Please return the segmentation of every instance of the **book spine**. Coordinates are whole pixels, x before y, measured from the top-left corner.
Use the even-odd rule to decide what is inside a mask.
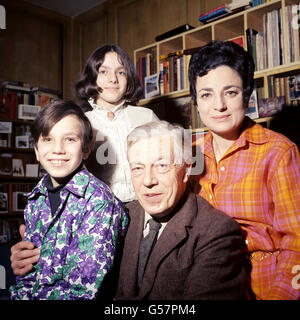
[[[163,62],[160,62],[159,66],[160,74],[159,82],[160,88],[160,93],[161,95],[164,94],[164,81]]]
[[[223,4],[206,12],[198,16],[198,18],[200,18],[208,15],[209,14],[210,14],[226,7],[226,4]]]
[[[205,22],[211,19],[221,16],[230,12],[228,9],[224,8],[221,9],[206,15],[202,17],[200,17],[199,16],[198,21],[203,22]]]

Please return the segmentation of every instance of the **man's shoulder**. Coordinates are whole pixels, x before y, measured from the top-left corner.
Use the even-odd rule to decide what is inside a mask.
[[[133,215],[138,209],[141,209],[141,206],[137,200],[132,200],[134,201],[131,201],[125,204],[125,206],[127,210],[129,215]]]

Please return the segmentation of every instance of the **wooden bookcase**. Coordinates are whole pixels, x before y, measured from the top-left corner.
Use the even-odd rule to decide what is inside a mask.
[[[240,37],[244,39],[243,46],[247,51],[247,29],[254,29],[260,32],[264,32],[264,17],[273,12],[277,11],[280,18],[281,27],[282,31],[281,36],[281,61],[278,65],[268,66],[255,72],[255,84],[260,92],[262,98],[268,98],[271,94],[271,80],[274,81],[274,78],[287,77],[300,74],[300,62],[299,53],[295,55],[293,59],[290,58],[290,42],[289,38],[291,37],[288,18],[286,12],[288,7],[294,5],[299,4],[299,0],[273,0],[264,4],[227,16],[172,37],[146,46],[138,49],[134,50],[134,63],[138,69],[140,59],[147,56],[151,57],[155,63],[156,67],[156,73],[160,73],[160,63],[162,57],[174,52],[178,51],[182,53],[186,50],[199,47],[213,40],[230,40]],[[142,99],[139,104],[142,105],[150,105],[158,101],[165,99],[174,99],[189,96],[188,67],[190,55],[183,55],[184,63],[183,73],[184,79],[184,87],[183,89],[161,94],[152,98]],[[199,116],[195,110],[191,113],[192,130],[199,130],[198,122],[193,117]],[[270,117],[256,119],[256,121],[269,123]],[[299,26],[294,30],[295,36],[299,37]],[[267,42],[266,47],[267,54],[270,49]]]
[[[0,243],[15,243],[19,238],[19,226],[23,221],[23,213],[27,198],[23,194],[30,192],[40,179],[40,169],[35,156],[34,147],[31,135],[31,129],[34,119],[39,108],[50,102],[52,98],[57,98],[60,94],[46,88],[32,87],[28,84],[19,84],[19,82],[7,81],[0,89],[0,106],[1,110],[0,119],[0,190]],[[19,112],[19,104],[23,105]]]

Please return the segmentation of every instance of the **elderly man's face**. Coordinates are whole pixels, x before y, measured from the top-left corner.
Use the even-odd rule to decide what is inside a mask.
[[[174,164],[173,139],[167,134],[157,137],[142,139],[131,146],[128,155],[131,171],[132,180],[136,195],[140,203],[147,213],[158,218],[166,217],[174,208],[183,195],[186,188],[186,183],[188,179],[186,172],[186,165],[182,165]]]

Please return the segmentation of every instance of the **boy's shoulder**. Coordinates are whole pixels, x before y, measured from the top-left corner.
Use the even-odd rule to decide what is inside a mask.
[[[109,186],[102,181],[96,177],[85,168],[85,169],[81,171],[79,177],[78,175],[79,180],[85,181],[86,187],[86,191],[87,193],[91,193],[95,195],[102,195],[108,199],[113,199],[114,197],[112,192]]]

